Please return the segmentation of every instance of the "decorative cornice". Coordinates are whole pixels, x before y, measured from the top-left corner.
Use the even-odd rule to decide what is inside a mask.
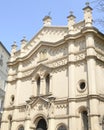
[[[73,53],[74,57],[74,61],[70,61],[69,59],[69,62],[67,56],[62,57],[55,60],[55,59],[51,61],[47,61],[47,62],[43,64],[43,66],[45,66],[50,69],[47,69],[52,71],[53,72],[57,70],[55,69],[59,69],[59,70],[64,67],[68,65],[73,63],[74,64],[81,63],[79,62],[85,61],[90,58],[97,59],[103,62],[104,62],[104,54],[96,49],[97,48],[92,48],[95,49],[95,53],[97,54],[90,55],[86,55],[86,50],[80,51],[82,52]],[[42,64],[37,64],[39,65],[29,68],[28,70],[24,70],[20,72],[24,75],[20,78],[18,78],[17,75],[18,74],[15,74],[11,75],[13,74],[9,75],[13,77],[14,78],[10,81],[9,79],[7,82],[12,82],[18,79],[22,79],[28,77],[32,76],[32,74],[37,72],[39,70],[36,68],[39,68],[39,66],[42,66]],[[33,68],[35,67],[35,69]]]
[[[1,123],[8,123],[8,121],[4,120],[2,120]]]
[[[79,96],[81,97],[71,98],[69,96],[68,101],[71,102],[77,102],[75,101],[79,102],[93,99],[96,99],[100,101],[104,101],[104,96],[95,94],[89,94],[91,95]]]
[[[13,106],[4,107],[3,110],[6,111],[17,109],[26,108],[26,105],[22,105],[16,106],[15,105]]]

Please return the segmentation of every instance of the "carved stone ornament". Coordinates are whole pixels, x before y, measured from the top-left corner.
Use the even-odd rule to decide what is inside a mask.
[[[38,74],[42,79],[47,72],[50,73],[52,68],[42,64],[39,64],[31,74],[34,78],[37,74]],[[34,76],[34,74],[35,74],[35,75]]]

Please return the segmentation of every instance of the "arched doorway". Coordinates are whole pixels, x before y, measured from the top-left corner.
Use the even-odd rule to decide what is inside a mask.
[[[36,130],[47,130],[47,126],[46,122],[44,118],[42,118],[38,121],[37,125]]]

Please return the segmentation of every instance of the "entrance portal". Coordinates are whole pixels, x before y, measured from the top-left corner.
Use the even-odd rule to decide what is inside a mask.
[[[36,130],[47,130],[47,126],[46,122],[43,118],[39,120],[37,125]]]

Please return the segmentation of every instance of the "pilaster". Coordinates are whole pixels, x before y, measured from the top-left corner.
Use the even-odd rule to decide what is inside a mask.
[[[1,128],[0,129],[3,130],[8,130],[9,126],[9,123],[7,122],[2,122]]]
[[[87,96],[91,97],[89,96],[93,97],[89,99],[89,115],[91,130],[100,130],[99,123],[99,113],[98,108],[99,104],[99,100],[94,97],[96,95],[97,97],[97,93],[96,78],[96,57],[95,48],[94,41],[94,37],[92,33],[88,33],[87,35],[86,33],[86,46],[87,50],[86,51],[87,55],[86,59],[87,57],[87,67],[88,87],[89,95]]]
[[[21,89],[21,80],[22,74],[21,69],[22,71],[22,63],[20,62],[18,66],[18,70],[17,77],[16,87],[15,100],[14,105],[17,106],[18,106],[19,102],[20,93]],[[13,114],[13,120],[14,120],[18,118],[18,114],[16,113],[18,113],[18,109],[15,108]],[[15,122],[13,122],[14,126],[15,128]]]
[[[22,67],[22,63],[20,62],[18,66],[17,81],[16,86],[17,84],[16,88],[16,92],[15,105],[18,106],[18,98],[19,100],[18,96],[19,98],[19,93],[21,89],[21,83],[22,71],[21,73]]]
[[[69,61],[68,66],[68,87],[69,93],[68,91],[69,99],[69,109],[68,107],[69,111],[69,116],[70,114],[69,121],[69,126],[67,126],[71,129],[69,130],[76,129],[76,124],[75,126],[76,120],[75,114],[76,116],[75,109],[76,104],[74,100],[73,100],[75,97],[75,88],[76,90],[75,81],[75,62],[74,58],[75,58],[74,54],[75,48],[74,44],[74,40],[71,40],[68,44],[68,50],[69,54],[68,57],[68,63]]]
[[[30,123],[31,123],[30,119],[26,119],[25,124],[25,130],[29,130],[30,128]]]
[[[36,96],[37,96],[37,82],[38,81],[34,80],[32,82],[33,94],[31,95]]]
[[[69,87],[68,85],[69,88],[68,89],[69,91],[68,92],[69,98],[74,98],[75,96],[75,70],[74,57],[74,40],[73,40],[69,42],[68,45],[68,53],[69,51],[68,60],[68,81]]]
[[[48,129],[48,130],[52,130],[55,129],[55,120],[56,119],[52,118],[47,119],[49,120],[48,124],[49,122]]]
[[[93,34],[89,33],[90,34],[86,34],[86,46],[87,50],[86,51],[87,55],[86,59],[87,57],[87,69],[88,79],[89,95],[93,94],[97,94],[96,79],[95,75],[96,77],[96,55],[94,45],[94,39]]]
[[[99,103],[98,99],[94,99],[94,98],[90,100],[89,103],[90,111],[89,115],[91,126],[91,130],[100,130],[99,117],[99,113],[98,109]]]
[[[17,125],[17,122],[15,121],[12,122],[12,126],[11,130],[15,130]]]

